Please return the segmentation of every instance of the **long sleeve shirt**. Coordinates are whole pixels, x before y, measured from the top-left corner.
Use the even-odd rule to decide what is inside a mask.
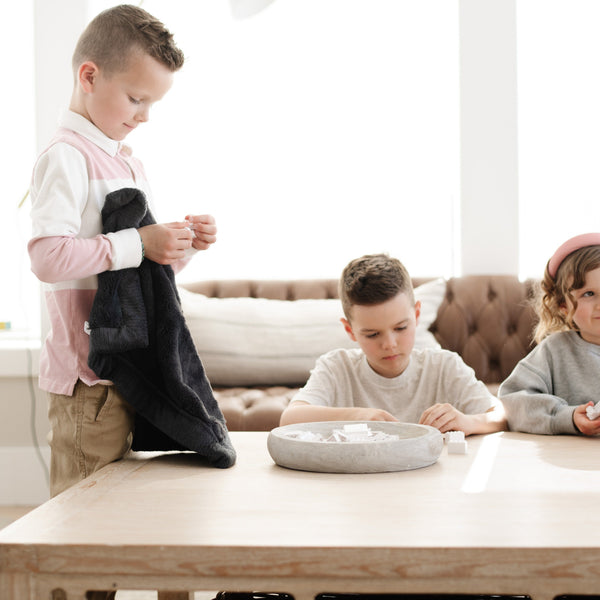
[[[600,392],[600,346],[584,341],[576,331],[567,331],[552,334],[546,338],[518,363],[513,371],[500,387],[498,394],[505,407],[508,424],[511,430],[542,434],[574,434],[578,433],[573,421],[573,413],[576,406],[592,401],[598,402]]]
[[[127,146],[106,136],[83,116],[68,111],[63,118],[55,136],[35,164],[31,187],[32,238],[28,245],[32,270],[42,282],[51,327],[41,352],[39,384],[41,388],[54,393],[70,395],[78,378],[88,385],[103,383],[88,366],[89,337],[85,328],[97,287],[97,273],[139,266],[142,259],[142,244],[136,228],[102,236],[101,211],[108,193],[124,187],[134,187],[142,190],[151,204],[150,190],[141,163],[133,158]]]

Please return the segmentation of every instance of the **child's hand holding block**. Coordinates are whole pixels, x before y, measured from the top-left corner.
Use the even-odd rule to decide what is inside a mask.
[[[600,401],[593,406],[588,406],[586,409],[586,413],[589,419],[593,420],[600,416]]]

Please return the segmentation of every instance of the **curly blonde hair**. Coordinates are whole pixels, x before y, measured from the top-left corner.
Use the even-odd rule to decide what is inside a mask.
[[[534,340],[538,343],[552,333],[569,330],[579,330],[573,319],[577,306],[577,302],[572,292],[585,286],[586,276],[588,272],[600,267],[600,246],[595,245],[581,248],[568,255],[560,265],[554,278],[550,276],[547,265],[535,300],[537,312],[539,319],[534,332]]]

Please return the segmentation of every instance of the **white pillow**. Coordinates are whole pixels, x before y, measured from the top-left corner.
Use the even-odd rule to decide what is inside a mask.
[[[429,330],[429,328],[436,318],[440,306],[444,298],[446,291],[446,280],[442,278],[438,278],[421,285],[414,289],[415,299],[421,302],[421,310],[416,332],[415,343],[415,348],[441,348],[440,344]]]
[[[291,301],[244,297],[240,298],[211,298],[179,288],[183,312],[189,329],[210,381],[217,386],[286,385],[304,385],[318,356],[336,348],[352,348],[358,345],[349,338],[340,321],[343,313],[339,299],[303,299]],[[438,279],[415,288],[415,296],[422,304],[415,345],[419,348],[439,346],[433,335],[427,330],[435,318],[447,286],[444,279]]]

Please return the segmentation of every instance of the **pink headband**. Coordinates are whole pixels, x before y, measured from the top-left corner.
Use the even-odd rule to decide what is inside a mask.
[[[547,267],[548,274],[554,279],[555,278],[559,267],[566,257],[573,252],[584,247],[591,246],[600,245],[600,233],[586,233],[571,238],[565,242],[558,248],[549,261]]]

